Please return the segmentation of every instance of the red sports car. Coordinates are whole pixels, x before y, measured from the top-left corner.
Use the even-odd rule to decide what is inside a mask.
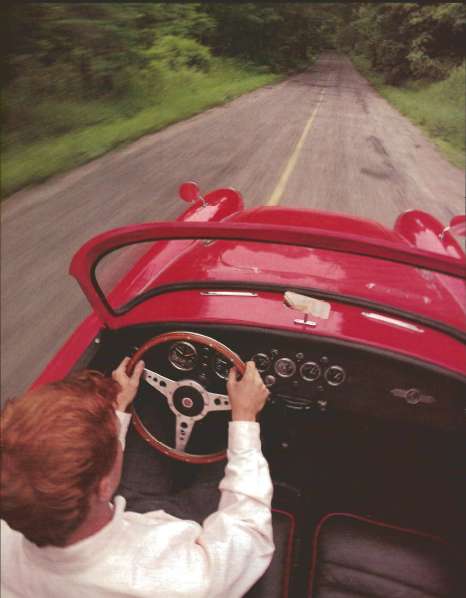
[[[50,382],[84,366],[110,373],[125,355],[132,354],[131,367],[143,356],[145,363],[144,381],[134,404],[133,425],[150,446],[178,460],[201,464],[224,458],[230,406],[224,384],[232,363],[241,371],[246,360],[253,360],[272,394],[261,416],[263,446],[276,487],[275,507],[288,513],[289,545],[277,548],[280,576],[274,580],[275,592],[256,586],[250,596],[453,596],[459,591],[458,572],[465,568],[466,530],[466,258],[464,250],[465,216],[456,216],[447,228],[427,213],[415,210],[401,214],[391,230],[375,222],[329,212],[272,207],[244,210],[241,195],[233,189],[217,189],[202,197],[194,182],[180,187],[180,197],[192,203],[176,222],[156,222],[114,229],[89,240],[74,256],[70,271],[77,280],[93,309],[35,383]]]

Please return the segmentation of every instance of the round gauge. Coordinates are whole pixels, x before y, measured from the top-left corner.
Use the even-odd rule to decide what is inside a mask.
[[[331,365],[325,372],[324,376],[328,384],[332,386],[338,386],[344,382],[346,378],[346,372],[341,366],[337,365]]]
[[[215,354],[213,360],[212,365],[213,363],[213,368],[218,377],[225,380],[228,379],[229,372],[232,366],[232,364],[229,360],[218,354]]]
[[[300,370],[300,374],[303,380],[307,381],[312,382],[318,379],[321,375],[321,368],[316,362],[308,361],[301,365]]]
[[[250,359],[255,362],[256,367],[259,372],[265,372],[270,366],[271,361],[269,357],[264,353],[257,353]]]
[[[279,359],[275,363],[274,369],[277,375],[282,378],[289,378],[293,376],[296,371],[296,365],[292,359],[284,357]]]
[[[189,371],[193,370],[196,364],[198,356],[197,350],[191,343],[184,341],[180,341],[172,344],[169,349],[168,358],[170,362],[176,369],[184,371]]]

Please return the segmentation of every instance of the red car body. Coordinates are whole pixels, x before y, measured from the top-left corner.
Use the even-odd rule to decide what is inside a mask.
[[[262,326],[349,341],[406,355],[461,375],[466,375],[464,340],[466,336],[466,259],[462,247],[449,230],[429,214],[414,209],[399,216],[393,231],[373,221],[335,213],[278,207],[261,207],[244,211],[242,197],[232,189],[218,189],[197,200],[173,223],[156,223],[128,226],[104,233],[90,240],[75,254],[70,271],[79,283],[94,311],[73,334],[34,384],[40,384],[65,376],[102,327],[114,329],[151,322],[178,321],[213,322],[244,326]],[[101,257],[122,246],[147,241],[155,243],[114,288],[110,294],[112,304],[122,306],[141,294],[147,298],[128,309],[114,311],[97,285],[93,269]],[[312,330],[294,323],[295,315],[283,303],[281,288],[305,289],[315,296],[332,301],[332,315]],[[236,301],[232,298],[214,301],[199,294],[198,288],[238,288],[249,286],[262,290],[253,301]],[[221,238],[208,248],[194,239]],[[172,288],[172,292],[150,294],[157,288]],[[185,239],[183,248],[172,243],[169,239]],[[384,318],[367,317],[371,310]],[[464,227],[461,215],[456,222],[457,227]]]
[[[35,385],[58,380],[77,368],[88,367],[109,373],[129,353],[134,361],[147,351],[146,382],[165,395],[166,403],[151,388],[141,389],[132,409],[135,429],[154,448],[180,461],[207,463],[223,458],[226,444],[227,398],[225,392],[222,356],[234,362],[253,359],[271,391],[271,400],[260,415],[263,446],[277,489],[293,488],[301,502],[285,499],[277,503],[297,516],[301,548],[294,557],[292,531],[288,541],[282,596],[321,595],[320,547],[323,526],[332,521],[346,522],[347,550],[340,553],[344,569],[359,550],[365,576],[367,557],[410,588],[410,571],[404,572],[405,550],[415,542],[426,544],[420,552],[452,545],[452,565],[466,552],[466,494],[464,436],[466,425],[466,258],[459,235],[464,235],[465,216],[456,216],[447,228],[428,214],[414,209],[399,216],[392,231],[375,222],[340,214],[278,207],[261,207],[245,211],[241,196],[233,189],[218,189],[201,198],[195,184],[184,184],[180,193],[194,202],[175,222],[132,225],[106,232],[88,241],[75,255],[70,268],[93,309],[37,379]],[[184,435],[182,407],[174,408],[176,392],[182,390],[180,403],[189,411],[202,396],[207,412],[192,418],[187,439]],[[179,350],[181,337],[185,349],[197,351],[195,365],[172,360],[172,350]],[[372,535],[369,544],[351,535],[359,526]],[[429,560],[424,575],[436,585],[438,574]],[[392,572],[386,551],[401,558]],[[288,588],[293,577],[299,594]]]

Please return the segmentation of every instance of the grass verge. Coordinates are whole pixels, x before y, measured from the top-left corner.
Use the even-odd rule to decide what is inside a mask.
[[[465,160],[465,70],[464,65],[456,68],[452,71],[447,79],[434,83],[418,82],[409,82],[401,87],[397,87],[385,84],[382,76],[371,69],[368,61],[364,56],[352,55],[352,61],[356,68],[373,84],[377,91],[404,115],[421,128],[437,146],[446,158],[457,167],[464,168]]]
[[[34,142],[26,143],[4,140],[1,159],[2,167],[1,194],[3,198],[26,185],[42,181],[51,176],[87,162],[124,143],[132,141],[144,135],[161,129],[173,123],[187,118],[214,106],[223,104],[238,96],[280,79],[278,75],[242,66],[232,61],[219,61],[209,73],[186,70],[165,74],[158,96],[151,99],[151,105],[144,107],[131,116],[122,115],[115,109],[106,110],[101,106],[94,108],[98,113],[98,123],[82,127],[63,134]],[[93,107],[82,105],[81,110],[87,110],[87,120]]]

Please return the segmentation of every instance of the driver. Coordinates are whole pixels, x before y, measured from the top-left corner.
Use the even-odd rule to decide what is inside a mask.
[[[238,381],[234,369],[230,371],[227,387],[232,411],[224,476],[219,485],[220,499],[216,509],[201,523],[177,518],[162,510],[139,513],[125,510],[125,499],[121,496],[113,497],[120,481],[126,435],[131,415],[125,412],[135,397],[144,364],[139,362],[130,377],[125,373],[129,358],[125,358],[109,379],[92,370],[74,374],[61,381],[42,386],[8,402],[2,414],[1,431],[2,464],[1,513],[1,598],[38,597],[52,598],[149,597],[215,597],[230,598],[243,596],[268,567],[274,550],[271,520],[272,485],[267,463],[262,453],[256,416],[264,405],[268,392],[253,363],[249,361],[242,379]]]

